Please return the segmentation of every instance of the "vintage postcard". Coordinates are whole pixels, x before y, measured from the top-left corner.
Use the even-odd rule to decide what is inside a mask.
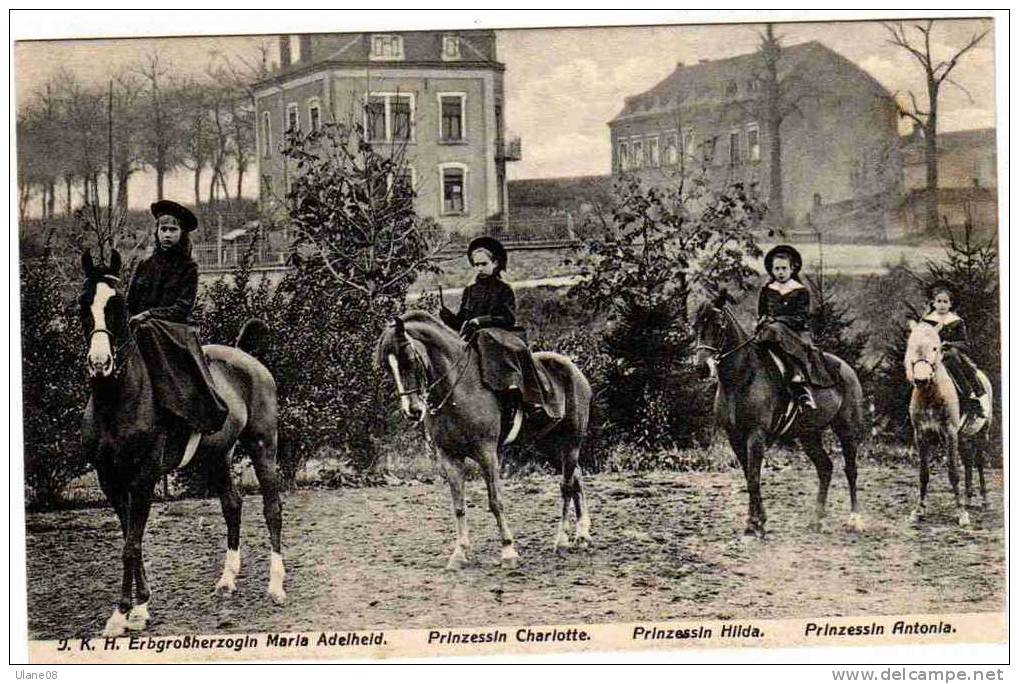
[[[606,26],[559,12],[550,29],[449,14],[439,21],[312,19],[298,12],[254,30],[186,31],[15,37],[13,69],[20,329],[22,447],[12,491],[25,499],[22,538],[30,663],[168,663],[673,652],[677,658],[789,647],[859,661],[860,647],[998,645],[1008,643],[1002,266],[999,140],[996,48],[1008,40],[1007,16],[794,15],[762,12],[720,22],[695,11]]]

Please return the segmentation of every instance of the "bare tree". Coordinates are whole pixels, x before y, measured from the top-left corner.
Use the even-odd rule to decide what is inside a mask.
[[[145,112],[142,110],[144,89],[138,75],[129,71],[125,71],[115,76],[113,91],[113,115],[114,119],[113,140],[113,157],[114,173],[117,183],[116,202],[121,211],[127,211],[129,203],[128,185],[131,176],[144,168],[143,144],[146,122]]]
[[[762,92],[756,106],[763,123],[763,133],[768,145],[768,214],[772,223],[782,224],[785,218],[783,184],[781,124],[791,113],[800,113],[799,103],[807,94],[802,85],[802,80],[798,74],[788,70],[784,74],[782,67],[783,50],[780,37],[775,35],[773,24],[767,23],[760,42],[761,68],[756,76]]]
[[[920,102],[913,91],[907,91],[908,105],[896,100],[900,117],[910,119],[921,128],[924,137],[926,174],[925,223],[927,232],[935,232],[938,227],[938,186],[937,145],[938,103],[942,84],[949,83],[969,94],[963,86],[949,77],[963,56],[977,46],[989,32],[990,28],[974,33],[964,45],[948,58],[940,59],[932,54],[931,36],[934,20],[927,20],[911,26],[918,34],[915,42],[910,40],[903,22],[883,24],[890,35],[889,43],[908,52],[922,67],[925,79],[927,98],[926,109]]]
[[[144,157],[146,162],[156,173],[157,199],[163,199],[165,176],[180,164],[180,121],[180,101],[178,94],[179,85],[170,76],[170,69],[158,52],[151,52],[134,70],[144,81],[143,106],[146,118],[144,141]]]
[[[193,173],[193,182],[194,200],[196,208],[200,205],[201,178],[203,171],[209,164],[212,157],[212,123],[209,115],[208,98],[209,88],[205,85],[190,81],[180,89],[181,100],[183,104],[182,110],[185,133],[183,140],[181,160],[182,165]]]
[[[236,198],[241,196],[244,177],[255,161],[255,144],[256,108],[255,85],[270,75],[269,57],[273,46],[271,41],[263,40],[255,45],[255,53],[253,57],[237,54],[229,56],[214,54],[215,66],[210,69],[210,75],[218,82],[233,91],[233,95],[228,101],[232,146],[231,151],[236,172]]]

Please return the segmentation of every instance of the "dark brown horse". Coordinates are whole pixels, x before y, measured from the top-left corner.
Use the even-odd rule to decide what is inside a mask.
[[[518,558],[513,536],[504,517],[499,488],[499,450],[506,436],[501,435],[501,407],[496,395],[483,385],[476,352],[455,333],[428,312],[412,311],[396,319],[380,336],[376,361],[392,373],[404,416],[418,424],[422,420],[452,494],[456,539],[446,568],[457,569],[466,564],[469,542],[464,489],[466,458],[472,458],[479,464],[486,483],[490,509],[496,520],[502,540],[501,562],[513,566]],[[576,517],[576,542],[586,545],[590,540],[590,519],[578,465],[580,450],[587,430],[591,397],[590,386],[581,372],[567,357],[542,351],[533,356],[565,399],[565,416],[553,426],[537,424],[540,418],[528,418],[520,428],[519,439],[529,439],[559,457],[562,473],[561,487],[562,513],[553,544],[556,550],[570,546],[567,530],[569,506],[572,501]]]
[[[92,391],[83,415],[82,436],[86,457],[96,470],[101,488],[118,516],[124,537],[123,578],[119,602],[104,628],[104,636],[119,636],[127,630],[144,630],[148,619],[150,592],[145,573],[142,546],[154,489],[162,475],[182,465],[186,452],[164,453],[167,436],[159,424],[150,372],[142,358],[129,325],[125,301],[118,292],[120,256],[114,251],[109,267],[97,267],[87,252],[82,258],[85,280],[80,301],[82,323],[88,343],[87,369]],[[218,592],[233,593],[240,566],[239,535],[242,501],[231,474],[231,457],[239,441],[249,449],[262,494],[271,547],[269,594],[277,604],[285,600],[281,534],[282,515],[276,472],[277,421],[276,386],[268,369],[241,349],[214,344],[203,347],[215,386],[230,412],[220,431],[202,437],[192,457],[209,469],[212,484],[218,488],[227,528],[227,549],[222,574],[215,587]],[[237,343],[243,347],[249,329],[247,324]]]
[[[938,329],[924,322],[910,321],[911,332],[908,339],[904,361],[907,378],[913,387],[909,409],[920,466],[919,499],[910,519],[916,524],[925,516],[931,454],[939,447],[945,449],[948,475],[955,499],[957,519],[960,526],[967,526],[971,523],[969,514],[960,498],[958,470],[961,454],[965,471],[965,505],[972,505],[972,469],[975,464],[978,470],[981,498],[980,507],[987,505],[986,486],[984,472],[985,451],[988,445],[991,420],[976,416],[963,414],[960,410],[959,395],[943,361],[943,348]],[[977,376],[984,389],[982,400],[987,415],[991,415],[992,387],[986,375],[981,371],[977,371]]]
[[[816,468],[820,480],[816,501],[814,529],[819,529],[826,512],[827,495],[833,467],[822,441],[823,430],[830,427],[841,442],[851,504],[848,525],[855,530],[862,527],[856,488],[857,468],[856,461],[858,429],[863,425],[862,389],[856,374],[848,364],[832,354],[825,354],[836,378],[835,387],[813,390],[817,409],[801,413],[788,425],[790,397],[783,384],[782,374],[766,350],[744,331],[726,304],[727,295],[722,294],[713,301],[702,304],[696,313],[697,363],[706,363],[717,378],[715,414],[726,433],[746,477],[749,495],[749,510],[746,533],[764,538],[766,517],[761,494],[761,472],[765,448],[781,433],[797,437]]]

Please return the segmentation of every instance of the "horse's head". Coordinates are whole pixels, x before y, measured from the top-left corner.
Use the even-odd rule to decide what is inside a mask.
[[[89,376],[94,379],[108,378],[114,374],[116,369],[115,351],[118,341],[123,342],[128,333],[126,304],[117,290],[122,257],[114,249],[109,265],[96,265],[88,251],[82,254],[82,266],[85,277],[82,293],[79,300],[82,326],[88,344],[87,367]]]
[[[924,387],[934,379],[937,367],[942,362],[942,343],[937,329],[933,326],[926,323],[909,320],[910,334],[907,341],[906,352],[904,362],[907,378],[914,387]]]
[[[389,370],[395,382],[402,412],[406,418],[418,423],[423,419],[428,407],[427,398],[427,356],[421,348],[421,344],[408,334],[404,322],[401,318],[395,318],[382,334],[376,354],[376,361],[380,366],[385,365]]]
[[[719,356],[723,353],[731,335],[729,317],[725,310],[725,306],[731,299],[724,290],[712,299],[703,303],[698,307],[694,319],[694,331],[696,338],[696,348],[695,362],[697,366],[705,365],[708,369],[711,378],[716,378],[716,367]]]

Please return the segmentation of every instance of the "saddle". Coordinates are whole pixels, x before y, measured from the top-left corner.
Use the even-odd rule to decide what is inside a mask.
[[[472,343],[478,351],[478,361],[482,381],[485,386],[500,397],[503,413],[503,445],[513,443],[526,423],[529,430],[533,427],[540,436],[561,420],[565,413],[565,396],[563,391],[552,381],[543,365],[534,359],[524,340],[515,332],[498,328],[486,328],[479,331]]]

